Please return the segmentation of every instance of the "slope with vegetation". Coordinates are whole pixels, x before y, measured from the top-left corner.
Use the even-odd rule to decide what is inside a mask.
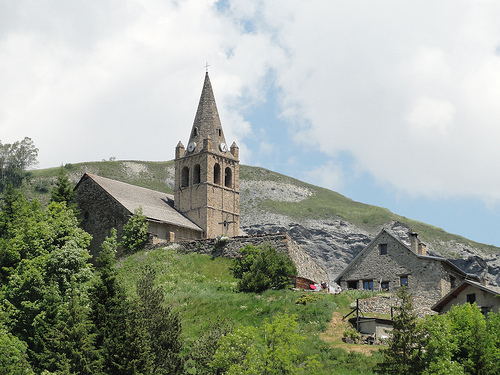
[[[240,165],[240,198],[241,228],[249,234],[266,232],[287,231],[319,262],[327,269],[332,279],[342,271],[345,267],[370,241],[382,227],[388,228],[405,240],[408,230],[413,229],[426,244],[431,254],[454,259],[456,264],[468,272],[474,273],[489,272],[487,275],[493,284],[500,284],[500,262],[497,258],[500,249],[494,246],[478,243],[457,235],[450,234],[439,228],[395,214],[386,209],[354,201],[335,192],[306,183],[262,168]],[[76,184],[84,172],[94,174],[168,193],[173,193],[174,175],[174,161],[162,162],[120,161],[103,161],[74,164],[66,164],[64,167],[72,183]],[[23,186],[25,195],[38,198],[43,202],[48,201],[50,188],[55,184],[59,168],[32,171],[30,183]]]

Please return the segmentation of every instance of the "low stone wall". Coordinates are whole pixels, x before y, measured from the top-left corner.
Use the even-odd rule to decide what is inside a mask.
[[[383,294],[385,295],[380,295],[370,298],[359,300],[359,307],[362,313],[391,314],[391,306],[399,306],[399,301],[393,294]],[[413,296],[413,302],[414,312],[417,317],[422,318],[426,315],[431,315],[436,314],[431,308],[435,302],[431,299],[419,296]]]
[[[186,253],[193,253],[207,254],[212,256],[234,258],[239,255],[239,250],[248,244],[259,246],[265,244],[269,244],[274,247],[277,251],[288,253],[290,257],[294,262],[298,272],[298,276],[312,280],[318,283],[322,281],[328,280],[327,272],[286,233],[277,233],[275,234],[263,234],[248,236],[243,236],[231,237],[221,240],[213,239],[215,238],[197,240],[176,242],[182,249]]]

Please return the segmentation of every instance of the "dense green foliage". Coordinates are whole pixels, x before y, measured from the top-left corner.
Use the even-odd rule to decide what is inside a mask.
[[[492,375],[500,373],[500,314],[490,313],[485,317],[476,305],[466,304],[453,307],[447,314],[435,316],[429,316],[419,321],[414,317],[411,296],[403,287],[398,293],[400,300],[400,305],[396,307],[398,314],[394,320],[394,330],[389,341],[389,347],[382,351],[384,359],[377,367],[378,374],[420,374],[424,375],[437,374],[447,375],[470,374],[477,374]]]
[[[238,283],[238,290],[245,292],[254,292],[258,293],[268,289],[282,289],[287,287],[290,283],[290,276],[295,276],[297,272],[295,265],[286,253],[277,252],[270,244],[265,244],[261,247],[256,247],[252,245],[247,245],[240,250],[240,257],[235,258],[232,268],[233,275],[241,280]]]
[[[30,175],[26,172],[28,168],[37,164],[38,151],[33,142],[29,137],[25,137],[22,141],[17,141],[12,144],[2,144],[0,141],[0,192],[4,191],[7,186],[10,185],[16,188],[20,187],[24,179]]]
[[[69,206],[76,194],[73,189],[73,187],[68,178],[65,168],[61,167],[58,173],[56,185],[51,191],[51,202],[64,202]]]
[[[121,245],[123,247],[123,251],[127,254],[130,254],[142,250],[147,242],[148,236],[148,224],[146,220],[146,216],[142,212],[142,208],[140,207],[134,211],[134,213],[123,227],[123,231]]]

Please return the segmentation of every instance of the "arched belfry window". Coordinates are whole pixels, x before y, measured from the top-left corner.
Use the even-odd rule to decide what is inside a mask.
[[[189,169],[186,165],[182,170],[181,183],[181,187],[185,187],[189,186]]]
[[[193,177],[193,184],[198,184],[201,182],[200,165],[201,164],[197,164],[194,166]]]
[[[221,175],[220,166],[217,162],[214,166],[214,174],[213,172],[214,178],[214,184],[221,184]]]
[[[224,185],[227,187],[231,188],[232,186],[232,171],[230,167],[227,167],[225,170],[225,180]]]

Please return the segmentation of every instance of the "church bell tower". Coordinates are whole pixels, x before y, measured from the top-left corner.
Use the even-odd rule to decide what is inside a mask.
[[[233,142],[229,149],[226,143],[208,73],[206,72],[204,84],[190,137],[186,149],[180,141],[175,150],[175,175],[174,202],[175,208],[194,222],[203,229],[206,238],[213,238],[220,235],[237,236],[239,232],[239,147]]]

